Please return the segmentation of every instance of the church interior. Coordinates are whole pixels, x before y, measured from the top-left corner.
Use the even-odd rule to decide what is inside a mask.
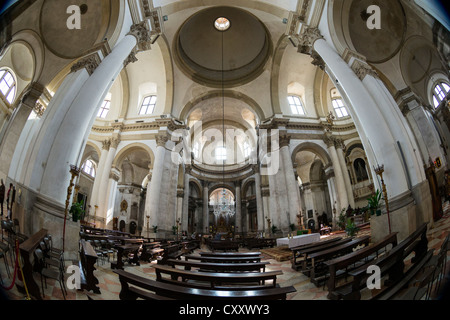
[[[0,191],[1,213],[0,281],[2,296],[9,300],[225,300],[439,300],[446,296],[450,274],[448,260],[450,220],[450,22],[439,2],[416,0],[110,0],[14,0],[0,10]]]

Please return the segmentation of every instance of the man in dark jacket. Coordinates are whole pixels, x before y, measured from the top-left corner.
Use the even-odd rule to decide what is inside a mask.
[[[4,184],[3,179],[1,179],[0,190],[0,200],[1,212],[1,216],[3,216],[3,204],[5,196],[5,193],[6,189]]]

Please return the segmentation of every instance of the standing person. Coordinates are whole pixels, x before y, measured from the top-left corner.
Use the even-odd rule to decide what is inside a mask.
[[[3,216],[3,204],[5,196],[5,193],[6,189],[4,184],[3,179],[1,179],[0,190],[0,200],[1,212],[1,216]]]

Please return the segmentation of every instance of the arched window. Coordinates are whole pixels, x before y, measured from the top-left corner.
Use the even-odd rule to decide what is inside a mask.
[[[0,91],[4,97],[5,97],[9,104],[12,104],[15,98],[16,92],[16,82],[14,77],[11,72],[10,72],[5,69],[1,69],[3,70],[0,70]]]
[[[92,177],[95,177],[96,174],[95,169],[95,165],[93,161],[88,159],[89,160],[86,160],[82,166],[82,168],[83,172]]]
[[[97,117],[104,119],[105,119],[110,109],[111,101],[107,99],[105,99],[102,104],[99,110]]]
[[[144,98],[140,108],[139,115],[143,115],[152,114],[154,111],[156,105],[157,97],[158,96],[152,95]]]
[[[447,83],[443,82],[439,82],[441,83],[436,84],[433,90],[433,104],[435,108],[438,108],[440,104],[444,99],[449,92],[450,91],[450,87]]]
[[[337,117],[339,118],[348,117],[349,115],[347,110],[344,104],[343,103],[342,99],[338,98],[332,100],[332,104]]]
[[[303,104],[299,96],[288,96],[288,100],[291,110],[291,112],[295,115],[304,115],[306,114],[304,109]]]
[[[226,161],[227,155],[227,151],[225,147],[221,146],[215,149],[215,157],[217,161]]]

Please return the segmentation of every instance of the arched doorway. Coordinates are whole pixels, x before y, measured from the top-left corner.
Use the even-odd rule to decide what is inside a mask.
[[[213,208],[214,212],[214,223],[213,228],[216,233],[225,233],[234,232],[235,220],[235,197],[232,191],[226,188],[219,188],[211,192],[209,199],[209,205]]]

